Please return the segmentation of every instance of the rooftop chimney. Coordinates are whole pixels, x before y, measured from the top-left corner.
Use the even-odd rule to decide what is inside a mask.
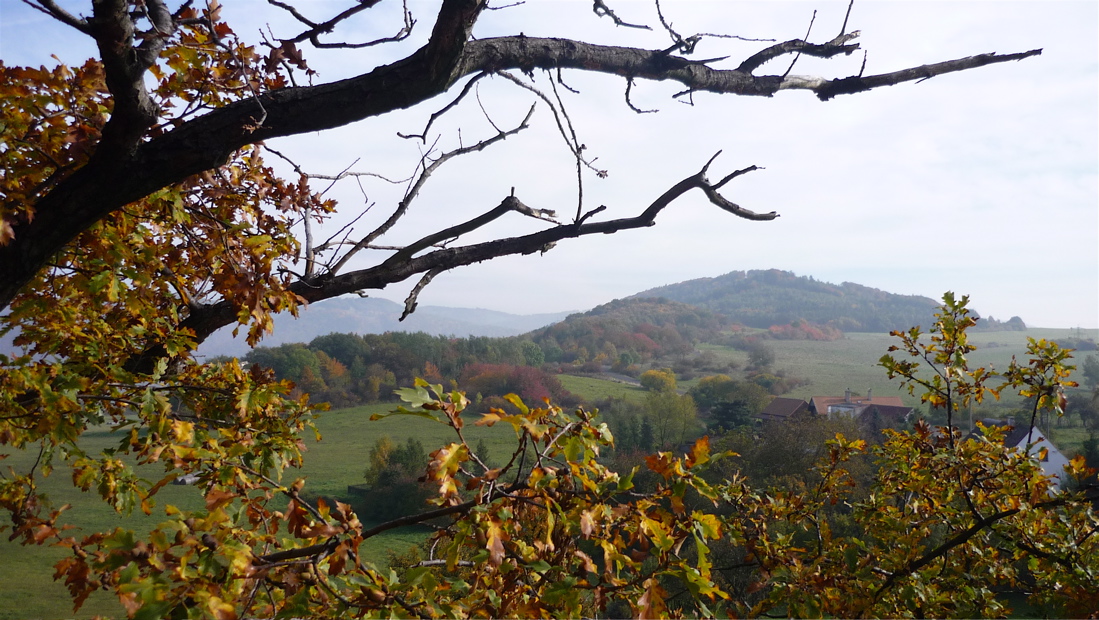
[[[850,403],[851,401],[851,391],[849,388],[845,390],[845,396],[844,398],[846,403]]]
[[[867,393],[867,401],[872,401],[872,388],[868,388]]]

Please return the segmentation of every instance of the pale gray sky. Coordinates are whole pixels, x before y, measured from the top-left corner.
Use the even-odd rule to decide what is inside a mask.
[[[855,3],[847,30],[861,30],[869,74],[987,52],[1009,53],[1044,47],[1042,56],[822,102],[807,92],[783,92],[769,99],[696,94],[693,108],[671,99],[677,86],[639,82],[632,91],[635,105],[660,112],[638,116],[626,107],[622,79],[568,72],[564,80],[582,93],[564,98],[581,141],[610,176],[585,179],[586,207],[608,205],[607,218],[634,215],[672,184],[696,171],[720,149],[711,178],[754,164],[767,168],[732,182],[724,194],[747,209],[782,213],[775,222],[747,222],[719,211],[698,194],[688,195],[666,210],[654,228],[564,242],[546,255],[507,258],[442,274],[422,293],[421,303],[532,313],[587,308],[652,287],[737,270],[779,268],[831,282],[851,281],[897,293],[939,297],[946,289],[970,295],[980,313],[1003,319],[1019,314],[1030,326],[1099,328],[1099,4],[1090,2],[863,2]],[[539,107],[530,130],[478,155],[450,163],[435,175],[394,237],[394,244],[466,219],[497,205],[513,188],[526,205],[572,213],[577,203],[573,163],[545,106]],[[418,108],[327,133],[280,140],[272,146],[291,153],[311,171],[335,173],[359,159],[356,169],[401,178],[412,174],[420,146],[395,134],[420,131],[430,113],[452,98],[452,93]],[[782,40],[802,37],[816,9],[812,40],[828,40],[839,31],[848,2],[738,2],[664,0],[663,11],[681,33],[709,32]],[[670,45],[664,33],[620,29],[590,13],[591,1],[530,0],[522,6],[485,14],[474,35],[563,36],[656,49]],[[82,61],[94,50],[82,36],[12,0],[0,1],[0,57],[8,65]],[[409,2],[419,21],[418,37],[392,49],[305,53],[322,82],[357,73],[415,50],[430,30],[435,2]],[[533,101],[529,94],[497,78],[480,86],[481,102],[499,126],[515,124]],[[432,128],[445,149],[473,141],[494,133],[472,98],[455,115]],[[261,0],[223,0],[225,17],[238,33],[249,38],[272,13]],[[840,77],[858,73],[862,55],[826,61],[801,58],[792,73]],[[703,58],[730,55],[729,68],[767,44],[709,39],[696,54]],[[384,2],[346,38],[385,35],[395,30],[393,2]],[[399,188],[367,183],[373,217],[382,218],[399,197]],[[628,21],[657,24],[651,1],[609,2]],[[340,223],[364,205],[358,189],[349,184],[334,191],[344,205]],[[506,219],[476,238],[532,230],[536,223]],[[320,0],[296,4],[320,17],[337,4]],[[790,58],[765,65],[757,74],[785,72]],[[377,295],[400,301],[413,282]],[[90,2],[62,2],[76,13],[90,13]],[[536,86],[549,88],[546,76],[536,74]]]

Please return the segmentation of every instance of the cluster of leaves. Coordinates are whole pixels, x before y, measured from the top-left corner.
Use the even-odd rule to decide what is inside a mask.
[[[93,144],[97,141],[109,110],[105,96],[106,90],[102,66],[98,62],[90,61],[75,70],[62,65],[51,70],[44,68],[7,67],[0,61],[0,97],[5,103],[0,112],[0,135],[6,148],[0,153],[0,164],[6,173],[0,181],[0,243],[5,243],[13,237],[12,224],[20,219],[34,219],[33,197],[59,177],[86,162]]]
[[[95,589],[115,589],[128,612],[158,613],[186,598],[197,612],[219,616],[239,592],[207,587],[230,566],[246,566],[252,550],[275,538],[265,503],[272,497],[270,478],[301,462],[300,432],[308,427],[311,415],[303,400],[289,397],[290,387],[257,367],[247,372],[235,361],[201,365],[188,356],[195,346],[193,330],[180,327],[196,304],[213,297],[229,300],[253,343],[270,324],[269,313],[294,308],[300,300],[288,291],[278,261],[299,249],[290,227],[305,214],[322,215],[333,206],[309,189],[304,179],[282,181],[263,161],[258,148],[231,154],[225,166],[152,194],[106,216],[55,255],[7,308],[0,334],[13,336],[22,353],[0,358],[0,441],[16,450],[37,447],[42,456],[31,471],[12,472],[0,481],[0,504],[11,518],[11,537],[29,544],[57,544],[74,550],[57,568],[78,605]],[[102,65],[92,60],[76,70],[59,65],[54,70],[0,67],[0,167],[0,243],[10,241],[13,227],[36,218],[34,203],[85,164],[95,147],[110,150],[103,132],[112,108]],[[174,120],[287,84],[280,67],[264,67],[258,53],[237,43],[231,30],[210,14],[183,27],[179,46],[165,60],[170,72],[154,73],[153,106],[162,116],[149,135],[164,131]],[[207,486],[207,509],[200,518],[169,509],[170,523],[140,542],[126,529],[72,537],[59,520],[65,507],[54,507],[37,493],[37,477],[67,465],[76,486],[94,492],[120,512],[153,510],[157,492],[177,477],[194,474]],[[129,431],[116,449],[103,454],[85,454],[77,440],[89,427],[108,423]],[[134,464],[158,464],[164,475],[147,481],[134,474]],[[193,572],[203,576],[194,580],[179,578]]]
[[[0,357],[0,406],[5,412],[0,429],[5,444],[17,447],[40,444],[42,472],[68,462],[79,486],[99,489],[105,500],[120,508],[147,503],[167,478],[151,485],[138,481],[120,455],[130,453],[145,462],[164,462],[173,477],[201,468],[212,478],[227,458],[248,460],[260,474],[299,461],[295,434],[305,424],[302,403],[287,399],[288,387],[262,372],[245,372],[235,362],[199,366],[188,357],[195,333],[179,326],[195,303],[213,295],[231,301],[254,342],[269,325],[269,313],[294,308],[299,300],[286,290],[287,279],[276,270],[279,259],[298,251],[290,226],[305,213],[325,213],[332,205],[310,191],[303,179],[292,183],[277,178],[256,149],[235,153],[223,168],[153,194],[100,220],[54,257],[8,308],[0,335],[13,335],[22,355]],[[2,165],[6,173],[0,183],[0,241],[7,240],[14,224],[35,219],[34,201],[84,164],[103,130],[111,106],[102,66],[91,60],[81,68],[29,69],[0,67]],[[187,42],[171,60],[172,74],[161,75],[152,96],[162,114],[178,103],[192,111],[251,95],[242,91],[275,88],[286,84],[278,69],[260,70],[256,53],[235,43],[231,30],[219,23],[216,44],[206,26],[187,26],[183,36]],[[54,519],[35,498],[34,472],[5,478],[0,489],[0,501],[12,514],[17,536],[46,541]],[[89,426],[107,422],[144,428],[125,441],[116,455],[84,455],[75,441]],[[205,455],[207,442],[248,446],[251,453]]]
[[[428,454],[420,440],[414,437],[407,437],[402,445],[395,442],[386,434],[377,439],[369,452],[368,465],[364,473],[364,484],[348,489],[354,492],[349,502],[361,519],[373,522],[381,522],[422,511],[433,490],[419,479],[428,463]]]
[[[730,430],[751,424],[751,419],[762,411],[771,400],[768,390],[753,381],[737,381],[726,375],[712,375],[702,379],[688,391],[708,419],[709,428],[715,430],[719,429]]]
[[[640,385],[647,390],[654,392],[675,392],[677,388],[676,374],[669,369],[652,369],[642,373],[639,377]]]
[[[998,399],[1002,390],[1010,388],[1031,402],[1031,417],[1029,426],[1033,428],[1038,412],[1050,410],[1062,415],[1066,402],[1065,388],[1078,386],[1068,378],[1075,367],[1066,363],[1071,357],[1071,352],[1050,341],[1028,339],[1027,353],[1029,360],[1025,365],[1014,359],[1003,373],[983,367],[970,370],[966,356],[977,348],[969,342],[967,333],[978,321],[968,308],[968,295],[957,300],[952,292],[944,294],[942,310],[937,313],[927,341],[920,339],[925,335],[919,327],[890,333],[901,340],[901,344],[890,346],[889,351],[901,351],[905,354],[899,360],[891,354],[884,355],[879,362],[890,378],[901,377],[910,395],[920,391],[920,400],[934,408],[946,410],[948,427],[953,426],[953,414],[972,403],[981,403],[988,396]]]
[[[133,431],[121,447],[148,461],[166,461],[177,471],[198,471],[206,501],[203,511],[167,507],[166,520],[142,540],[122,529],[77,540],[64,538],[56,512],[32,522],[30,511],[12,502],[8,483],[5,507],[18,516],[15,533],[29,543],[52,541],[68,545],[74,552],[57,566],[78,604],[95,588],[114,589],[131,614],[219,617],[414,615],[419,616],[574,616],[627,611],[637,616],[737,614],[982,616],[1003,613],[1002,589],[1024,590],[1049,608],[1073,614],[1099,605],[1092,585],[1099,568],[1095,490],[1082,483],[1058,493],[1036,459],[1002,445],[1002,430],[989,427],[981,438],[961,442],[952,428],[889,432],[880,447],[837,433],[825,443],[816,465],[796,482],[754,489],[730,452],[713,453],[705,436],[682,450],[658,452],[627,472],[615,472],[601,458],[614,441],[610,428],[581,408],[569,414],[557,406],[529,407],[517,396],[507,397],[514,411],[492,410],[475,423],[511,426],[517,446],[501,466],[484,461],[463,436],[468,398],[420,381],[399,394],[409,404],[392,414],[426,417],[451,427],[456,440],[429,453],[422,475],[436,507],[367,528],[346,503],[302,499],[302,482],[280,483],[277,477],[300,447],[274,444],[305,425],[288,411],[278,383],[233,397],[232,415],[247,417],[247,425],[216,425],[208,417],[225,408],[223,393],[205,389],[187,403],[196,412],[193,421],[165,413],[166,398],[156,385],[146,386],[149,436]],[[363,541],[395,527],[443,519],[426,558],[399,571],[382,569],[360,553]],[[98,489],[116,508],[152,510],[154,491],[132,476],[116,455],[99,461],[79,456],[75,464],[77,483]],[[1035,398],[1037,408],[1057,407],[1057,391],[1067,383],[1064,351],[1035,343],[1036,356],[1028,365],[1013,364],[1007,375],[1012,387]],[[935,344],[954,364],[950,383],[927,381],[929,397],[975,393],[973,376],[956,354],[966,348],[964,306],[947,298]],[[1093,474],[1078,457],[1065,474],[1083,480]],[[914,366],[892,366],[910,384],[923,380]],[[238,365],[221,366],[238,385],[249,382]],[[863,455],[870,450],[875,472],[868,474]],[[297,425],[273,432],[271,425]],[[394,449],[376,460],[389,462]],[[652,396],[682,398],[666,391]]]
[[[705,560],[706,542],[722,536],[720,521],[714,516],[685,508],[688,489],[714,494],[716,490],[695,474],[711,457],[706,439],[698,441],[684,459],[665,452],[650,457],[647,467],[663,479],[652,492],[635,492],[633,480],[636,471],[621,475],[600,464],[598,457],[612,442],[608,428],[581,409],[570,415],[553,406],[529,408],[517,396],[510,396],[516,415],[497,410],[484,415],[477,425],[508,424],[514,429],[519,445],[503,467],[487,467],[464,440],[434,451],[425,477],[438,485],[436,503],[444,507],[476,505],[453,525],[434,536],[434,556],[407,571],[405,579],[422,583],[433,598],[431,612],[449,615],[530,616],[577,616],[604,608],[616,601],[626,601],[636,615],[645,617],[667,613],[667,593],[661,579],[676,579],[691,585],[700,602],[718,596],[709,580],[710,564]],[[398,413],[428,416],[451,425],[461,438],[462,411],[468,402],[461,393],[441,394],[441,388],[420,383],[416,389],[403,391],[403,397],[419,409],[400,409]],[[702,559],[692,562],[684,549],[697,548]],[[477,498],[463,502],[462,486]],[[430,566],[446,567],[445,573],[427,571]],[[530,472],[514,478],[514,471]]]
[[[613,436],[587,412],[512,403],[519,413],[490,412],[479,423],[511,425],[518,447],[498,468],[480,458],[462,436],[465,396],[423,384],[402,394],[411,405],[399,414],[427,416],[451,427],[456,440],[430,453],[423,478],[432,485],[434,509],[366,528],[348,504],[303,498],[304,483],[288,474],[300,461],[312,411],[290,386],[255,364],[246,370],[235,360],[198,364],[190,354],[209,331],[234,321],[247,328],[250,345],[271,327],[270,314],[355,288],[331,287],[341,259],[319,267],[316,246],[301,248],[292,231],[299,223],[321,221],[334,207],[302,174],[282,180],[263,159],[262,137],[298,134],[416,105],[446,90],[479,64],[462,47],[485,47],[469,33],[485,3],[445,1],[427,46],[407,58],[351,80],[297,90],[292,70],[310,72],[292,39],[268,44],[267,54],[241,43],[219,16],[216,1],[170,13],[163,2],[94,2],[92,19],[73,16],[51,1],[30,4],[94,39],[104,60],[73,69],[0,69],[0,164],[0,238],[15,275],[6,278],[1,336],[13,335],[21,354],[0,357],[0,442],[15,449],[37,447],[42,457],[29,469],[0,479],[0,505],[10,517],[10,535],[26,544],[55,544],[72,550],[56,567],[78,609],[93,590],[112,590],[131,617],[569,616],[624,605],[639,617],[679,613],[840,613],[847,608],[877,614],[953,612],[937,593],[931,563],[991,548],[991,529],[1043,588],[1091,602],[1078,584],[1094,577],[1094,517],[1081,494],[1044,499],[1039,479],[1025,488],[981,486],[991,474],[1014,481],[1028,460],[1008,472],[989,450],[967,456],[964,496],[971,502],[938,523],[948,546],[895,557],[886,575],[857,564],[868,540],[832,537],[820,511],[845,500],[845,462],[865,445],[838,436],[819,470],[821,481],[810,495],[759,494],[735,476],[709,481],[701,474],[716,459],[703,438],[679,456],[663,451],[645,460],[653,487],[636,490],[633,472],[617,474],[598,460]],[[163,506],[164,520],[143,537],[125,528],[77,535],[64,527],[63,512],[37,493],[36,478],[67,466],[77,487],[94,492],[120,513],[156,511],[157,493],[182,475],[193,476],[205,502],[199,510]],[[509,249],[427,248],[453,235],[429,235],[379,264],[365,286],[380,286],[509,253],[533,251],[554,240],[644,226],[675,196],[667,193],[640,217],[592,225],[582,219],[513,241]],[[449,518],[433,541],[438,554],[400,573],[380,568],[361,552],[363,541],[395,527]],[[709,547],[720,542],[738,549],[755,578],[748,599],[721,588]],[[1047,388],[1063,380],[1055,346],[1048,348],[1048,364],[1015,368],[1010,380],[1045,408]],[[956,488],[943,484],[931,488],[916,469],[882,494],[956,507]],[[329,351],[301,366],[303,383],[335,382],[355,364]],[[87,429],[107,422],[127,431],[115,449],[88,455],[77,441]],[[662,322],[636,332],[666,352],[686,351],[691,338]],[[363,3],[324,23],[314,23],[283,3],[273,3],[310,28],[301,39],[316,37],[371,3]],[[828,56],[854,51],[851,34],[834,44],[770,49]],[[560,67],[550,56],[482,62],[485,75],[506,65]],[[337,103],[342,96],[368,101],[368,110],[330,104],[337,117],[319,114],[308,102]],[[680,186],[715,193],[732,175],[712,186],[701,172]],[[621,75],[611,47],[591,68]],[[51,237],[37,225],[48,214],[61,232]],[[527,46],[523,36],[497,41],[505,47]],[[988,596],[974,583],[973,607]],[[801,543],[807,534],[823,542],[816,549]],[[424,155],[421,180],[434,169]],[[899,553],[888,540],[881,552]]]

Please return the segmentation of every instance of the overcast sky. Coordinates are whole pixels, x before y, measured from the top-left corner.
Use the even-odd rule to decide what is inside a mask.
[[[697,193],[680,198],[649,229],[563,242],[545,255],[506,258],[440,275],[420,296],[421,303],[531,313],[585,309],[653,287],[738,270],[779,268],[834,283],[849,281],[898,293],[938,297],[948,290],[971,295],[973,308],[1000,319],[1020,315],[1030,326],[1099,328],[1099,2],[856,2],[847,29],[861,31],[867,75],[987,52],[1009,53],[1044,48],[1041,56],[822,102],[806,91],[786,91],[768,99],[697,94],[691,107],[671,98],[679,89],[673,84],[637,83],[631,97],[636,107],[660,111],[639,116],[626,106],[622,79],[568,71],[564,81],[581,94],[562,93],[575,130],[608,178],[585,177],[585,208],[607,205],[606,217],[633,216],[721,149],[710,178],[753,164],[766,168],[732,182],[723,193],[747,209],[782,214],[775,222],[751,222],[723,213]],[[527,205],[570,214],[577,208],[574,164],[545,105],[538,106],[531,129],[479,154],[454,161],[436,173],[390,242],[402,243],[485,212],[514,190]],[[419,133],[431,112],[453,99],[453,92],[412,110],[330,132],[274,142],[314,173],[334,173],[349,166],[399,179],[412,175],[422,146],[395,133]],[[704,32],[783,40],[803,37],[816,9],[811,41],[824,42],[839,33],[848,2],[705,2],[666,0],[661,5],[675,28],[685,35]],[[524,33],[657,49],[670,45],[665,33],[621,29],[591,13],[591,1],[528,0],[523,6],[485,13],[474,34],[479,37]],[[89,40],[12,0],[0,0],[0,56],[7,65],[80,62],[94,52]],[[352,75],[411,52],[430,31],[435,3],[409,2],[419,26],[411,40],[388,49],[331,52],[305,51],[321,82]],[[365,181],[368,204],[353,183],[331,190],[344,207],[329,229],[373,204],[364,221],[379,222],[400,197],[400,187]],[[497,78],[479,87],[480,103],[499,127],[516,125],[534,101],[529,93]],[[431,129],[444,149],[482,139],[495,133],[473,98]],[[261,0],[222,0],[226,21],[250,40],[265,21],[284,37],[283,21]],[[346,32],[348,41],[392,34],[397,25],[393,2],[384,2]],[[791,73],[838,78],[858,73],[862,54],[825,61],[801,58]],[[731,57],[715,66],[731,68],[766,44],[714,39],[703,42],[696,57]],[[607,2],[627,21],[658,25],[652,3],[640,1]],[[538,223],[515,216],[480,232],[472,241],[537,229]],[[339,4],[319,0],[295,4],[320,19]],[[756,74],[782,74],[791,60],[787,57],[763,66]],[[376,295],[401,301],[413,282]],[[61,2],[75,13],[90,14],[90,2]],[[539,73],[534,85],[549,90],[549,80]]]

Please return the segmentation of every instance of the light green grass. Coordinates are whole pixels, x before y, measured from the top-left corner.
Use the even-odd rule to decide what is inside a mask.
[[[298,475],[307,478],[306,489],[316,494],[344,496],[348,485],[362,483],[371,448],[379,437],[387,435],[396,443],[403,443],[409,436],[418,438],[428,452],[456,440],[454,431],[445,425],[415,416],[392,416],[376,421],[369,421],[372,414],[386,412],[393,408],[393,404],[380,404],[323,412],[317,423],[323,439],[318,443],[309,438],[306,443],[305,465]],[[464,435],[473,447],[483,438],[492,458],[498,460],[511,453],[515,445],[515,434],[510,426],[482,427],[473,424],[479,416],[475,414],[465,417]]]
[[[284,473],[287,479],[306,478],[306,491],[320,495],[345,496],[347,485],[361,483],[371,447],[381,435],[388,435],[397,443],[411,436],[419,437],[428,452],[455,440],[453,431],[446,426],[418,417],[396,416],[373,422],[369,420],[370,414],[388,411],[394,405],[382,404],[320,413],[317,425],[323,440],[316,442],[310,433],[305,439],[306,451],[304,468]],[[112,594],[96,593],[74,616],[69,596],[63,585],[52,580],[53,565],[67,554],[64,549],[49,547],[25,547],[7,540],[7,535],[0,535],[0,620],[31,618],[89,618],[97,614],[118,617],[125,615]],[[187,509],[200,509],[204,503],[199,490],[189,486],[170,486],[163,489],[151,517],[138,513],[126,516],[116,514],[94,495],[73,488],[67,468],[60,467],[49,477],[40,481],[40,487],[56,505],[71,504],[74,508],[65,513],[65,522],[87,533],[122,527],[145,533],[164,518],[163,505],[170,504]],[[502,460],[514,449],[515,435],[510,426],[478,427],[473,424],[478,416],[472,415],[466,422],[464,433],[473,446],[483,438],[493,459]],[[427,531],[413,528],[389,531],[364,543],[363,555],[376,562],[384,562],[388,550],[403,551],[422,540]],[[105,429],[89,431],[81,440],[81,446],[92,454],[118,444],[119,435]],[[35,460],[37,452],[16,451],[0,465],[5,473],[10,467],[24,472]]]
[[[590,403],[608,398],[619,398],[636,402],[641,402],[644,398],[647,391],[643,388],[610,380],[562,374],[557,376],[566,390],[583,398]]]
[[[811,379],[811,384],[794,389],[786,397],[809,399],[814,396],[842,396],[849,387],[855,395],[865,396],[868,389],[881,396],[900,396],[906,405],[919,406],[919,396],[910,396],[900,386],[899,382],[888,380],[878,361],[898,339],[883,333],[847,333],[844,339],[829,342],[769,340],[765,343],[775,351],[776,359],[773,368],[787,370],[795,376]],[[1031,329],[1024,332],[991,332],[970,334],[970,342],[979,348],[968,357],[971,368],[991,366],[996,369],[1006,369],[1013,356],[1025,363],[1027,338],[1044,339],[1065,338],[1076,335],[1076,329]],[[720,358],[733,360],[742,364],[747,359],[744,352],[717,345],[702,345],[699,349],[711,351]],[[1007,398],[1006,404],[1015,406],[1022,402],[1018,399]],[[1094,335],[1095,330],[1083,330],[1085,337]]]
[[[68,592],[61,583],[53,581],[53,564],[68,554],[62,548],[34,546],[26,547],[9,541],[6,533],[0,539],[0,619],[90,617],[98,614],[124,617],[124,613],[112,595],[97,592],[90,597],[78,614],[74,616]],[[127,517],[120,516],[98,498],[98,494],[82,492],[72,485],[68,469],[61,464],[50,477],[39,479],[39,489],[47,495],[54,506],[69,504],[74,507],[65,513],[62,522],[75,527],[67,535],[79,537],[80,532],[108,531],[116,527],[126,527],[145,533],[163,519],[163,505],[170,504],[189,509],[201,508],[203,502],[198,490],[188,486],[167,486],[158,495],[157,506],[149,517],[139,512]],[[120,434],[101,429],[87,432],[81,442],[82,449],[94,454],[118,444]],[[6,474],[9,467],[17,471],[27,471],[37,457],[37,451],[15,451],[1,463]],[[157,472],[149,471],[149,477]]]
[[[1070,458],[1083,451],[1083,442],[1089,438],[1089,431],[1082,427],[1060,428],[1054,426],[1049,435],[1050,439],[1058,448],[1065,455]]]

